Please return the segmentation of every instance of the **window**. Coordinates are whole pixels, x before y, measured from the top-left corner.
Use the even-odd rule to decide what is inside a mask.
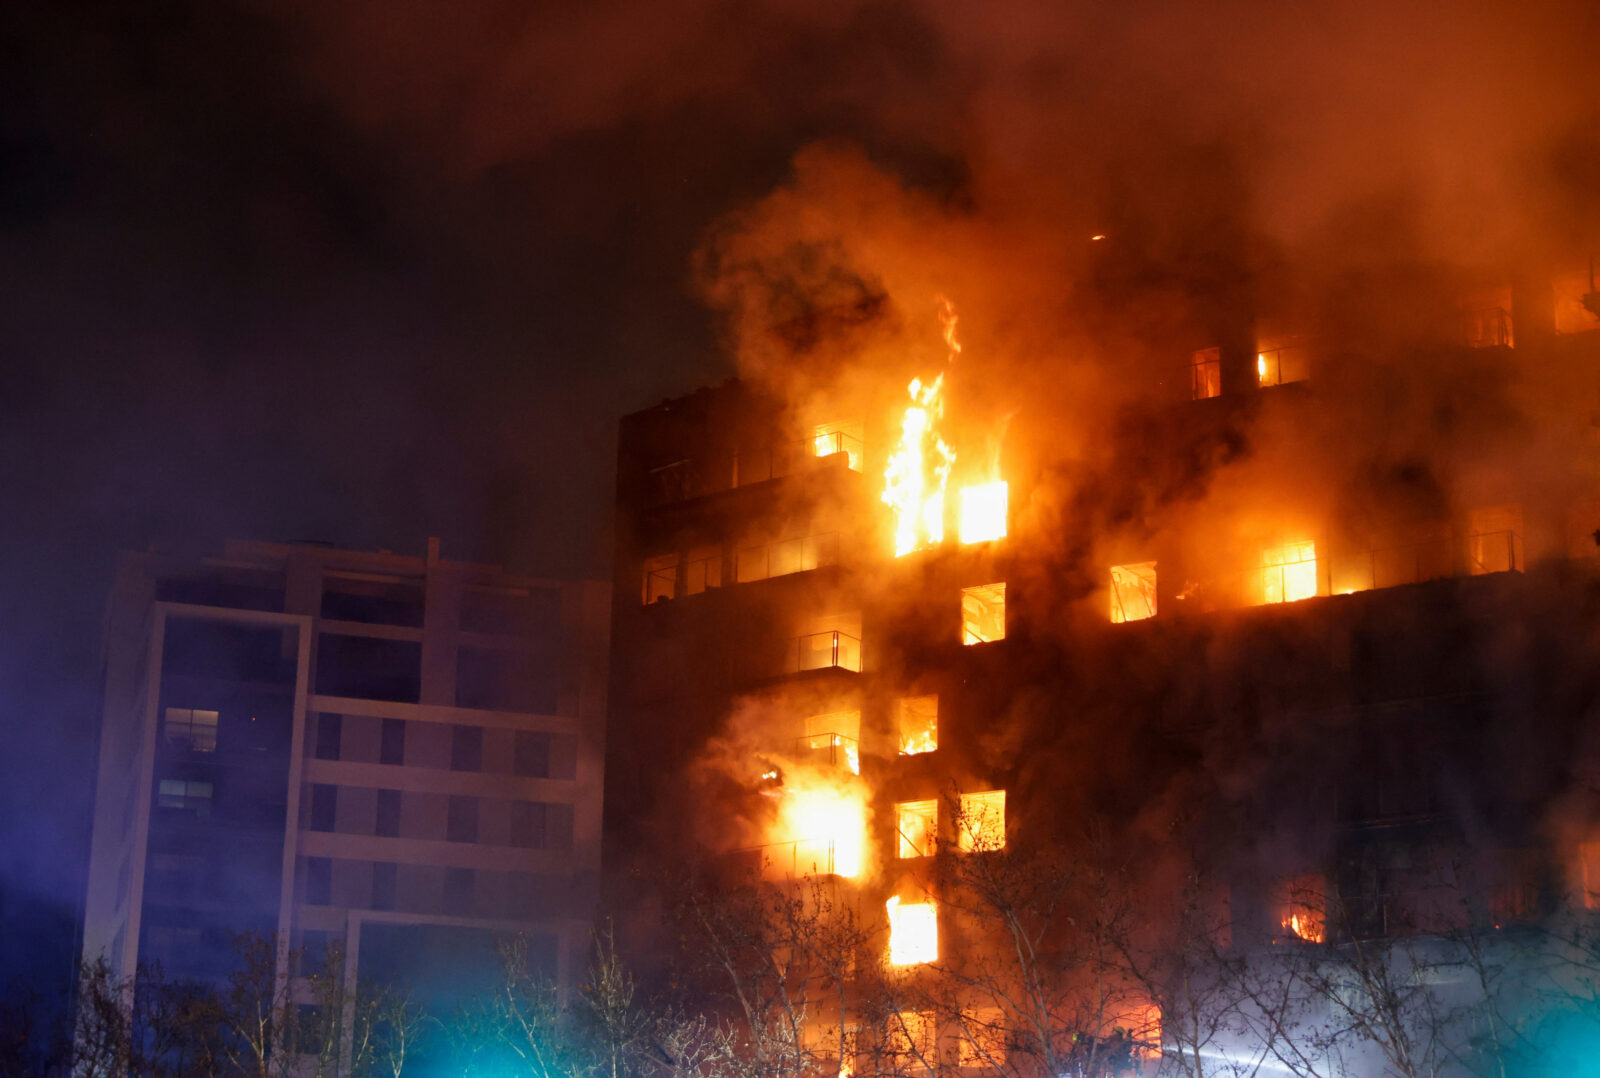
[[[380,764],[397,766],[404,764],[406,732],[406,720],[384,718],[381,725]]]
[[[674,553],[647,558],[643,568],[643,579],[642,602],[646,605],[673,599],[676,594],[678,567],[678,555]]]
[[[473,912],[475,897],[475,887],[474,870],[467,868],[448,868],[445,873],[443,899],[445,913],[457,916],[470,916]]]
[[[1591,258],[1587,267],[1568,267],[1568,272],[1555,274],[1551,281],[1554,304],[1554,327],[1557,334],[1577,333],[1600,329],[1600,288],[1597,288],[1594,262]]]
[[[962,1067],[981,1067],[998,1069],[1005,1065],[1007,1056],[1007,1039],[1002,1010],[998,1007],[963,1008],[960,1014],[961,1034],[958,1050],[958,1065]]]
[[[902,1011],[890,1016],[885,1045],[891,1055],[905,1057],[905,1067],[922,1069],[929,1068],[936,1062],[935,1053],[937,1042],[937,1015],[931,1011]]]
[[[550,777],[551,736],[548,732],[534,731],[518,731],[515,735],[513,765],[514,774],[519,777],[544,778]]]
[[[1218,346],[1194,351],[1191,358],[1191,395],[1194,400],[1208,399],[1219,396],[1221,391],[1221,351]]]
[[[1284,880],[1281,885],[1279,904],[1279,926],[1288,936],[1312,943],[1322,943],[1325,938],[1326,921],[1325,908],[1325,887],[1321,875],[1304,875]]]
[[[886,905],[889,923],[889,963],[898,966],[913,965],[936,961],[938,957],[937,905],[931,899],[915,904],[903,904],[897,896],[888,899]]]
[[[514,848],[544,849],[547,841],[548,813],[549,805],[539,802],[513,801],[510,807],[510,843]]]
[[[1472,348],[1495,347],[1510,347],[1514,345],[1512,317],[1512,292],[1508,285],[1480,290],[1464,298],[1461,303],[1463,337],[1467,345]]]
[[[165,741],[167,745],[199,753],[210,753],[216,750],[219,713],[215,710],[168,707],[165,711]]]
[[[374,910],[394,910],[396,906],[397,876],[397,865],[393,863],[381,862],[372,865],[372,882],[370,908]]]
[[[309,830],[317,832],[330,832],[335,831],[337,798],[337,786],[324,784],[316,784],[312,786],[309,820]]]
[[[689,595],[699,594],[710,588],[720,587],[722,583],[722,571],[723,555],[720,547],[712,546],[704,546],[691,549],[687,556],[685,568],[684,594]]]
[[[181,779],[162,779],[158,785],[157,803],[159,807],[190,811],[199,816],[210,815],[213,798],[213,786],[212,782]]]
[[[323,632],[318,636],[317,647],[315,692],[324,695],[416,703],[419,698],[421,674],[421,642],[396,640]]]
[[[482,754],[483,730],[480,726],[452,725],[450,770],[455,771],[477,772],[482,770]]]
[[[1298,601],[1314,597],[1318,594],[1317,558],[1314,541],[1289,542],[1280,546],[1264,549],[1262,553],[1260,575],[1260,604],[1270,604]]]
[[[1008,484],[1002,480],[963,488],[960,492],[960,505],[958,532],[960,543],[967,544],[991,541],[1003,538],[1008,534]]]
[[[1259,341],[1256,362],[1258,386],[1269,387],[1307,379],[1309,375],[1309,362],[1308,351],[1304,344],[1291,338],[1276,338]]]
[[[449,798],[447,817],[447,842],[472,843],[477,841],[478,827],[478,798],[453,796]]]
[[[1006,634],[1006,617],[1005,613],[1006,585],[1002,582],[962,589],[961,598],[962,626],[962,643],[969,645],[991,642],[1004,639]]]
[[[327,858],[308,858],[305,863],[306,867],[305,886],[305,902],[312,905],[327,905],[331,903],[332,880],[332,860]]]
[[[1002,849],[1006,842],[1005,790],[960,794],[957,827],[958,848],[963,852],[984,852]]]
[[[398,837],[400,833],[401,809],[401,791],[389,789],[379,789],[377,795],[375,834],[381,837]]]
[[[1520,565],[1522,514],[1520,505],[1513,504],[1472,510],[1469,516],[1468,556],[1471,575],[1519,570]]]
[[[899,751],[901,755],[912,755],[935,751],[938,746],[938,696],[933,694],[899,698],[896,704]]]
[[[322,713],[318,716],[315,749],[315,758],[321,760],[338,760],[340,756],[340,747],[342,727],[342,715],[335,713]]]
[[[736,557],[736,578],[739,583],[747,583],[811,570],[838,563],[839,539],[837,532],[787,538],[743,546],[738,551]]]
[[[1111,567],[1111,604],[1110,615],[1112,623],[1117,624],[1150,618],[1157,613],[1157,586],[1156,563],[1152,561]]]
[[[381,579],[329,573],[324,576],[324,589],[321,600],[320,616],[325,619],[365,623],[421,627],[424,620],[424,585],[420,580],[408,581],[398,578]]]
[[[896,807],[897,825],[897,857],[904,859],[927,857],[933,854],[937,830],[937,801],[930,799],[898,803]]]

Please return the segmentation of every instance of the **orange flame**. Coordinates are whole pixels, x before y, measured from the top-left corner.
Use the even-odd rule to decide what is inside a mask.
[[[932,899],[922,903],[902,905],[898,897],[890,897],[886,904],[889,923],[889,964],[897,966],[914,965],[938,960],[937,908]]]
[[[911,401],[903,416],[901,440],[889,459],[882,499],[893,510],[895,518],[895,556],[902,556],[913,551],[937,545],[943,541],[946,487],[956,455],[936,430],[943,413],[942,374],[927,385],[914,378],[907,387]]]
[[[837,775],[811,774],[797,769],[786,774],[781,803],[773,837],[777,843],[794,843],[797,868],[802,873],[813,871],[850,878],[860,875],[865,861],[866,793],[857,780]]]

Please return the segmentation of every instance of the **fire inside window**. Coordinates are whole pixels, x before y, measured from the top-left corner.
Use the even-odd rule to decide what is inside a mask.
[[[1152,561],[1111,567],[1110,620],[1117,624],[1150,618],[1157,613],[1157,563]]]
[[[1005,1065],[1007,1058],[1007,1039],[1003,1013],[999,1007],[964,1008],[961,1012],[961,1035],[958,1051],[958,1065],[962,1067],[1000,1068]]]
[[[957,827],[958,849],[964,852],[986,852],[1003,849],[1006,841],[1005,790],[960,794]]]
[[[1219,346],[1197,350],[1192,354],[1191,365],[1191,385],[1192,399],[1196,400],[1213,398],[1219,396],[1221,391],[1221,351]]]
[[[937,907],[932,898],[917,904],[903,904],[896,895],[888,899],[886,905],[889,923],[889,961],[891,965],[903,966],[927,963],[938,960],[938,938]]]
[[[1004,640],[1006,633],[1006,586],[1004,582],[971,587],[962,589],[962,643],[968,645]]]
[[[860,472],[862,468],[862,454],[861,423],[835,423],[818,425],[815,429],[810,444],[811,450],[817,458],[829,458],[844,453],[847,467],[851,470]]]
[[[1293,340],[1264,340],[1257,345],[1256,368],[1258,383],[1261,387],[1276,386],[1306,379],[1309,375],[1309,358],[1306,346]]]
[[[1522,514],[1520,505],[1503,505],[1471,511],[1468,524],[1468,549],[1470,572],[1475,575],[1518,570],[1520,563],[1520,537],[1522,526]]]
[[[933,694],[902,698],[897,701],[897,715],[899,754],[912,755],[936,751],[938,744],[938,696]]]
[[[1291,937],[1312,943],[1324,943],[1326,933],[1325,890],[1323,879],[1320,875],[1311,874],[1288,879],[1283,882],[1279,921],[1280,927]]]
[[[959,539],[962,544],[970,544],[996,540],[1007,536],[1008,484],[1003,480],[963,488],[960,493]]]
[[[1260,574],[1260,603],[1267,604],[1293,602],[1314,597],[1318,594],[1318,572],[1314,541],[1309,540],[1289,543],[1263,550]]]
[[[806,717],[802,746],[813,760],[823,760],[830,765],[842,767],[853,774],[860,774],[859,745],[860,711],[841,711]]]
[[[165,712],[165,740],[166,744],[199,753],[212,753],[216,748],[219,713],[215,710],[168,707]]]
[[[897,828],[897,857],[903,859],[927,857],[933,855],[937,823],[937,801],[930,799],[900,803],[896,804]]]

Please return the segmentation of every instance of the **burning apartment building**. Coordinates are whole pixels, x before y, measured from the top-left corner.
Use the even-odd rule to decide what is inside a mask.
[[[1303,305],[1264,310],[1221,287],[1185,313],[1117,334],[1128,358],[1068,377],[1059,363],[992,371],[943,298],[902,313],[883,295],[776,329],[789,347],[820,320],[846,326],[844,357],[884,353],[869,327],[893,321],[895,341],[922,336],[893,363],[813,381],[756,376],[703,389],[625,418],[619,448],[607,817],[608,859],[630,901],[686,864],[739,866],[775,887],[825,888],[858,927],[845,981],[878,969],[878,996],[808,1019],[840,1073],[1195,1073],[1469,1073],[1536,1027],[1549,1000],[1509,974],[1508,954],[1559,922],[1573,944],[1539,967],[1569,989],[1581,978],[1600,840],[1594,707],[1600,620],[1600,299],[1584,261],[1512,275],[1421,274],[1396,317],[1384,281]],[[1096,234],[1086,291],[1105,322],[1128,313],[1129,256]],[[1456,1024],[1408,1033],[1426,1007]],[[1116,380],[1103,408],[1081,400]]]

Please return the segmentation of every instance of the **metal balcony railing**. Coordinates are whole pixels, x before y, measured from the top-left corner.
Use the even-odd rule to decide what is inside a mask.
[[[859,639],[842,632],[835,630],[803,635],[796,640],[796,662],[798,671],[806,671],[833,668],[859,672],[861,668],[861,643]]]
[[[837,843],[833,839],[815,838],[768,844],[752,848],[749,852],[761,858],[762,875],[767,878],[796,878],[809,875],[837,875]]]
[[[737,581],[745,583],[802,572],[837,563],[839,556],[839,536],[836,532],[775,541],[770,543],[741,549],[737,556]]]
[[[1464,333],[1468,347],[1509,347],[1513,343],[1511,315],[1504,307],[1495,306],[1469,310],[1464,313]]]
[[[814,762],[841,767],[853,773],[859,773],[859,743],[856,737],[835,732],[820,732],[796,738],[795,747],[796,755]]]
[[[863,454],[861,440],[841,431],[829,431],[800,441],[739,452],[734,457],[733,487],[744,486],[799,473],[832,461],[842,454],[846,468],[859,472],[862,468]]]

